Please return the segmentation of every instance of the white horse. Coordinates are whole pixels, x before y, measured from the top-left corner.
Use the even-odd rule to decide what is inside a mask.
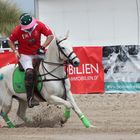
[[[88,128],[92,126],[87,118],[86,118],[77,105],[74,99],[70,89],[70,82],[68,77],[67,76],[67,70],[65,72],[64,67],[67,69],[67,68],[68,64],[72,64],[75,67],[79,66],[80,62],[79,58],[76,55],[73,51],[72,47],[71,46],[67,44],[67,42],[66,38],[62,40],[59,40],[55,38],[50,45],[40,65],[39,70],[43,82],[43,86],[41,92],[42,97],[49,103],[51,104],[60,105],[64,105],[66,109],[65,108],[64,117],[62,123],[64,123],[69,119],[70,115],[70,110],[73,109],[81,120],[83,124],[86,128]],[[23,121],[26,121],[26,110],[27,108],[26,93],[20,94],[15,93],[12,83],[12,75],[15,69],[15,65],[14,64],[10,64],[10,65],[4,67],[0,69],[1,78],[0,79],[0,104],[2,105],[0,114],[3,118],[9,127],[11,128],[15,127],[8,117],[7,113],[8,114],[11,108],[12,103],[12,99],[15,98],[19,101],[19,104],[17,114]],[[64,98],[65,95],[65,100]]]

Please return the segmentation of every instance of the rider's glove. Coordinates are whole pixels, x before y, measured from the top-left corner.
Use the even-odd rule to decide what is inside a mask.
[[[40,46],[42,47],[38,49],[37,52],[38,55],[44,55],[46,51],[45,52],[45,47]]]

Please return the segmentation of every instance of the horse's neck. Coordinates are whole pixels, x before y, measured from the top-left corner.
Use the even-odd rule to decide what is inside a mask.
[[[58,54],[58,49],[56,45],[56,43],[54,40],[50,45],[47,51],[46,56],[46,60],[50,62],[54,62],[57,63],[59,61],[57,56]]]
[[[61,64],[64,63],[60,61],[59,56],[58,48],[56,44],[56,43],[55,39],[51,44],[48,49],[45,57],[45,61],[52,63],[56,63]],[[56,68],[58,69],[54,71],[53,70],[59,65],[47,64],[45,64],[46,69],[50,72],[50,71],[53,71],[53,72],[53,74],[60,76],[64,76],[65,74],[64,67],[63,66],[59,66],[59,67],[60,68]]]

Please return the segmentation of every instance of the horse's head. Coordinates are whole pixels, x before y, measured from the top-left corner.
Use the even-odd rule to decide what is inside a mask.
[[[76,54],[74,52],[72,46],[68,43],[67,38],[65,38],[60,40],[56,39],[56,43],[58,47],[59,53],[59,59],[66,61],[67,61],[75,67],[78,67],[80,65],[80,61]]]

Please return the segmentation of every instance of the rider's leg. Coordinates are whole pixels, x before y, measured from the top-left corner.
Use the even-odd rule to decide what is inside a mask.
[[[25,85],[27,96],[28,107],[31,108],[40,104],[39,103],[38,101],[34,99],[34,87],[35,81],[34,74],[34,70],[30,68],[28,68],[25,73]]]
[[[37,73],[38,73],[41,60],[40,58],[37,58],[33,60],[33,66],[36,72]]]
[[[38,81],[39,68],[41,60],[42,59],[37,58],[33,60],[33,66],[35,73],[34,78],[35,76],[35,88],[34,89],[37,94],[40,94],[40,92],[39,92],[37,87],[38,85],[37,79]]]
[[[18,63],[19,69],[20,71],[24,71],[24,69],[21,63],[19,61]]]
[[[25,86],[27,95],[27,99],[29,108],[31,108],[37,105],[39,105],[39,102],[34,99],[34,86],[35,82],[34,84],[35,80],[34,71],[32,62],[34,57],[31,55],[27,55],[21,54],[20,60],[19,60],[23,67],[25,71]]]

